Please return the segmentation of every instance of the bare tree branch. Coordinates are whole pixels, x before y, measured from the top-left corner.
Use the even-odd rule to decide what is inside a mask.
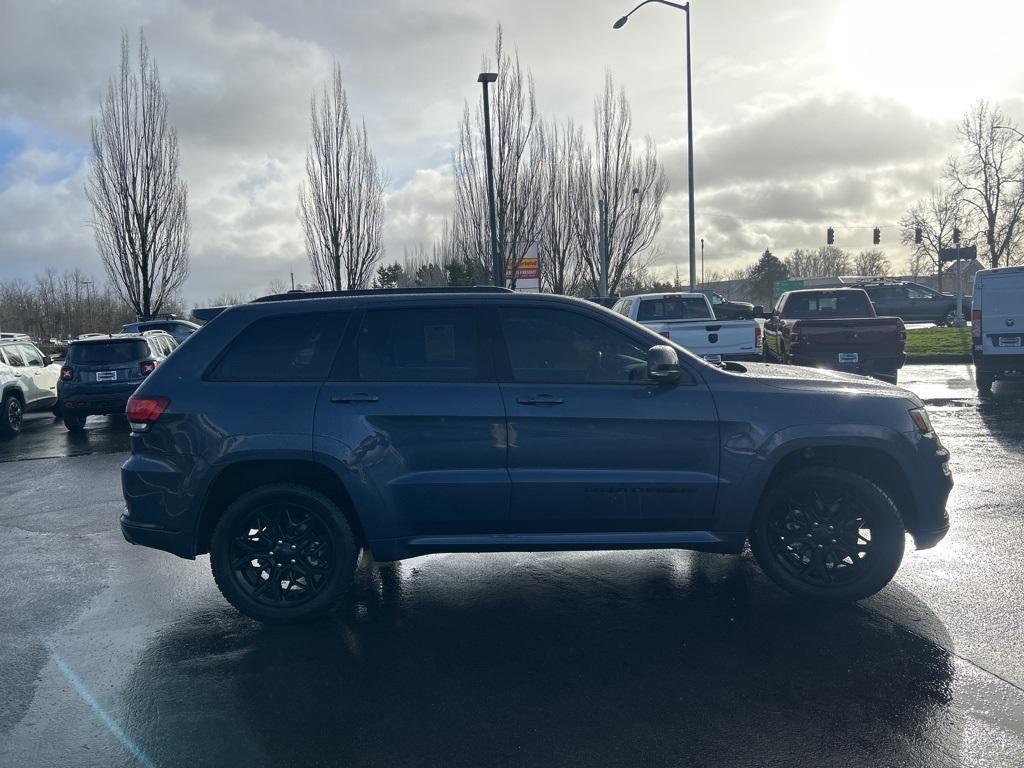
[[[382,237],[386,176],[380,168],[370,145],[365,122],[353,129],[340,66],[335,64],[330,85],[324,84],[320,99],[313,95],[310,110],[311,141],[306,154],[306,180],[299,192],[298,216],[303,227],[307,255],[316,280],[321,289],[338,290],[361,288],[370,284],[376,265],[384,254]]]
[[[151,59],[145,37],[140,30],[137,67],[132,67],[128,35],[122,37],[121,65],[118,75],[110,80],[101,104],[100,117],[92,122],[91,137],[93,153],[86,190],[93,212],[92,224],[101,258],[114,288],[139,316],[158,313],[176,294],[189,274],[190,223],[187,208],[187,186],[178,178],[179,154],[176,132],[168,123],[166,98],[161,88],[157,66]]]

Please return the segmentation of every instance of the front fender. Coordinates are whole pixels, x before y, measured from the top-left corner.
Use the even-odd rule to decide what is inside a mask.
[[[906,442],[901,432],[881,426],[858,424],[807,424],[788,427],[774,432],[757,445],[739,441],[735,445],[723,439],[722,456],[722,476],[717,505],[717,515],[721,532],[747,532],[772,473],[782,461],[796,452],[806,449],[857,448],[881,452],[898,465],[905,476],[909,476],[909,458],[901,448]]]

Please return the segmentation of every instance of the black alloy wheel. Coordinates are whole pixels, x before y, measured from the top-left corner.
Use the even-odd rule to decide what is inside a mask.
[[[293,503],[277,502],[258,508],[236,523],[230,546],[231,570],[240,587],[253,599],[266,605],[301,604],[316,595],[328,581],[335,565],[328,527],[315,511]]]
[[[831,467],[811,467],[791,473],[769,492],[759,510],[751,535],[751,544],[759,563],[771,578],[788,590],[807,597],[845,601],[861,599],[875,593],[889,582],[901,563],[904,547],[904,526],[892,499],[874,483],[854,473]]]
[[[2,414],[0,414],[0,433],[9,436],[13,436],[19,434],[22,429],[24,413],[24,407],[18,397],[10,393],[3,399]]]
[[[333,608],[345,594],[353,578],[358,552],[351,529],[344,515],[332,501],[322,494],[306,486],[280,484],[261,487],[244,494],[225,510],[214,531],[211,546],[211,564],[216,582],[224,595],[239,611],[259,620],[269,622],[288,622],[312,617]]]

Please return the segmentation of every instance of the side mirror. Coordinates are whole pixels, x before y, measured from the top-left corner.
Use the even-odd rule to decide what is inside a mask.
[[[51,365],[53,362],[53,358],[49,355],[45,355],[44,353],[43,358],[43,366],[45,367]]]
[[[754,318],[762,318],[765,316],[764,309],[763,305],[754,305],[752,311]]]
[[[665,345],[655,345],[648,350],[647,359],[647,375],[650,380],[664,384],[674,384],[680,380],[682,374],[677,353],[672,347]]]

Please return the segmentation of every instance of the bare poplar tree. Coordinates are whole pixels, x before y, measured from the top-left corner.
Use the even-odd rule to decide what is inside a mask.
[[[604,199],[606,207],[606,228],[609,260],[607,285],[610,293],[615,293],[623,276],[632,266],[632,262],[642,256],[653,244],[662,222],[661,204],[667,189],[667,181],[658,161],[653,141],[646,138],[640,151],[634,150],[631,133],[631,109],[623,88],[616,91],[611,75],[607,72],[603,93],[594,100],[594,150],[592,158],[587,151],[579,154],[576,168],[580,185],[577,230],[584,267],[584,277],[589,290],[597,291],[600,273],[599,252],[598,200]],[[583,179],[590,179],[589,192],[582,186]]]
[[[892,265],[882,249],[864,249],[851,258],[853,274],[860,276],[883,277],[888,276]]]
[[[535,146],[538,118],[536,114],[533,77],[520,66],[518,53],[510,54],[504,45],[502,29],[499,25],[496,34],[493,63],[485,55],[481,66],[485,71],[494,66],[499,77],[490,90],[496,219],[499,257],[507,272],[516,268],[527,252],[537,241],[540,210],[540,153]],[[459,143],[453,157],[456,205],[453,235],[464,259],[478,261],[490,272],[490,234],[487,209],[487,182],[483,116],[481,107],[471,112],[467,104],[460,124]]]
[[[298,215],[303,227],[307,254],[316,280],[322,289],[340,290],[366,287],[372,279],[376,265],[383,255],[382,231],[386,177],[380,168],[370,145],[365,123],[353,129],[340,66],[335,64],[330,85],[324,84],[320,100],[314,92],[310,108],[311,142],[306,155],[306,180],[299,192]]]
[[[552,292],[560,294],[573,294],[579,292],[583,275],[579,239],[576,235],[577,215],[580,185],[576,174],[578,159],[584,152],[584,140],[582,131],[570,118],[562,128],[553,121],[540,124],[538,134],[538,148],[542,159],[541,178],[542,201],[539,225],[538,253],[543,284]],[[583,182],[589,187],[589,175]]]
[[[93,153],[85,192],[92,206],[92,224],[100,257],[116,291],[139,316],[154,315],[171,302],[189,274],[190,223],[187,208],[187,186],[179,177],[179,152],[176,132],[169,123],[166,97],[161,88],[157,66],[152,59],[144,36],[140,31],[138,57],[133,63],[127,34],[122,38],[120,71],[109,82],[101,104],[99,118],[92,121],[91,138]]]
[[[980,224],[990,267],[1016,263],[1021,260],[1024,240],[1024,148],[1016,132],[1016,125],[999,107],[980,100],[963,116],[958,132],[963,148],[963,155],[949,159],[946,171],[947,178],[971,215]]]
[[[954,227],[962,227],[962,202],[957,192],[946,187],[937,187],[932,189],[928,197],[916,203],[900,220],[901,234],[901,242],[912,249],[910,260],[911,273],[917,276],[927,268],[929,273],[940,270],[939,253],[940,247],[952,247]],[[917,229],[921,230],[921,243],[915,243]]]

